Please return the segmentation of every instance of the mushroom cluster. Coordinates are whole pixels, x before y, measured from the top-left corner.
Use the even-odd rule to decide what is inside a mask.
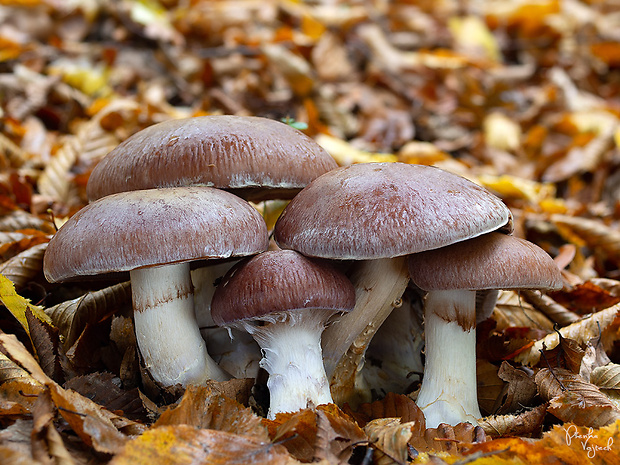
[[[360,378],[365,352],[374,334],[392,312],[404,312],[397,303],[409,285],[424,292],[425,369],[417,401],[430,428],[445,423],[476,422],[481,416],[477,402],[475,360],[476,298],[489,295],[492,309],[496,289],[556,289],[562,286],[561,273],[549,255],[532,243],[512,236],[512,213],[498,197],[465,178],[434,167],[400,163],[369,163],[340,167],[315,141],[287,125],[259,117],[209,116],[159,123],[135,134],[107,155],[94,170],[86,187],[91,203],[68,220],[51,240],[44,260],[45,277],[53,282],[84,276],[130,271],[135,327],[141,357],[152,378],[163,386],[199,384],[209,379],[224,380],[232,376],[211,358],[200,325],[218,324],[233,338],[253,338],[260,347],[260,366],[267,371],[270,400],[268,417],[325,403],[354,403],[369,399]],[[290,199],[274,226],[272,251],[265,221],[249,201]],[[203,266],[190,274],[189,261],[219,264]],[[242,368],[231,375],[247,374]]]

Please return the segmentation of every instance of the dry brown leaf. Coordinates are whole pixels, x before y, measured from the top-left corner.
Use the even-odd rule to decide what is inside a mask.
[[[540,394],[544,401],[549,401],[548,411],[564,422],[570,422],[582,426],[599,427],[607,425],[620,419],[620,410],[593,384],[587,382],[580,376],[563,369],[541,369],[536,375],[535,380]]]
[[[422,436],[415,436],[410,440],[410,444],[418,453],[423,452],[441,451],[453,454],[461,454],[469,448],[473,444],[487,441],[486,435],[482,427],[468,423],[460,423],[454,426],[445,424],[441,424],[436,428],[427,428]]]
[[[42,219],[39,217],[22,210],[17,210],[1,217],[0,218],[0,230],[6,232],[33,229],[41,231],[47,234],[53,234],[56,230],[53,223],[51,221]]]
[[[573,373],[578,374],[580,371],[582,365],[582,361],[586,351],[575,341],[569,338],[565,338],[560,335],[559,338],[560,342],[552,349],[543,349],[542,359],[540,360],[539,365],[543,367],[548,367],[553,369],[558,368],[563,368]]]
[[[0,462],[9,465],[37,465],[41,462],[34,461],[31,452],[31,433],[33,430],[33,420],[23,420],[19,419],[6,428],[0,430]]]
[[[169,465],[186,465],[203,463],[229,465],[239,464],[244,465],[250,463],[258,465],[283,465],[300,463],[290,457],[283,446],[254,440],[247,437],[227,432],[196,428],[187,425],[153,427],[137,438],[127,443],[124,449],[110,461],[110,465],[151,465],[155,463],[165,463]]]
[[[75,463],[71,456],[67,450],[59,433],[56,429],[54,423],[55,414],[49,390],[46,390],[39,395],[33,411],[33,427],[31,435],[32,445],[32,455],[35,460],[40,461],[44,463],[48,462],[60,465],[72,465]]]
[[[401,420],[397,418],[380,418],[369,421],[364,428],[364,430],[368,436],[370,444],[375,450],[374,459],[374,463],[380,465],[403,464],[409,461],[409,452],[408,443],[413,434],[412,429],[416,427],[416,422],[411,422],[401,423]]]
[[[274,420],[263,420],[269,431],[269,435],[274,442],[283,444],[292,456],[303,462],[325,459],[325,455],[334,456],[346,456],[351,454],[355,444],[366,439],[364,433],[354,421],[334,404],[319,405],[316,410],[304,409],[294,413],[286,413],[278,414]],[[336,441],[336,444],[330,444],[329,450],[322,450],[326,442]]]
[[[479,406],[483,415],[495,413],[500,401],[502,392],[505,388],[505,384],[498,375],[498,367],[492,363],[483,359],[478,359],[476,363],[477,394]]]
[[[110,411],[120,413],[130,419],[137,420],[147,420],[147,413],[137,388],[132,389],[128,389],[120,385],[120,379],[110,373],[91,373],[86,375],[73,377],[65,383],[63,387],[67,389],[71,389],[88,398]]]
[[[517,436],[524,437],[537,437],[540,433],[547,410],[547,405],[544,404],[518,414],[502,415],[495,415],[483,418],[478,422],[488,436],[496,438],[501,437]]]
[[[116,284],[98,291],[90,292],[73,300],[67,301],[45,309],[45,313],[51,318],[54,324],[60,331],[63,341],[63,346],[67,351],[77,340],[87,324],[93,324],[116,312],[131,306],[131,290],[129,282]]]
[[[611,290],[606,289],[598,285],[596,279],[591,280],[573,285],[569,290],[558,291],[553,293],[554,298],[559,302],[569,308],[574,312],[581,314],[589,314],[612,306],[620,302],[620,296],[612,294],[613,287],[610,282],[618,283],[616,280],[598,281],[602,284],[606,284]]]
[[[356,411],[344,410],[350,415],[363,427],[368,422],[375,419],[386,418],[398,418],[402,423],[417,422],[421,433],[425,428],[425,421],[423,413],[411,398],[407,396],[393,393],[387,393],[383,399],[370,403],[361,404]]]
[[[41,243],[30,248],[18,254],[0,265],[0,273],[10,280],[14,285],[16,289],[22,288],[31,281],[35,280],[36,277],[41,274],[42,268],[43,256],[47,247],[47,243]]]
[[[552,430],[544,434],[540,440],[514,438],[498,439],[480,444],[471,446],[467,452],[465,459],[480,457],[481,453],[489,459],[491,463],[498,465],[520,463],[539,463],[563,465],[568,464],[595,464],[616,465],[620,464],[620,458],[617,453],[616,445],[620,439],[620,421],[599,429],[586,428],[568,424],[555,426]]]
[[[221,394],[216,382],[209,382],[207,386],[188,386],[178,404],[162,413],[154,426],[186,424],[195,427],[228,432],[237,434],[259,442],[269,442],[267,427],[263,426],[261,418],[235,400]],[[252,380],[235,380],[241,381],[252,384]]]
[[[75,186],[72,182],[74,176],[71,170],[78,161],[86,159],[91,167],[121,142],[115,134],[102,125],[102,121],[112,112],[119,113],[121,109],[132,112],[137,108],[137,104],[130,100],[116,99],[102,109],[91,119],[79,125],[74,135],[68,136],[55,155],[46,166],[37,183],[38,190],[43,195],[48,196],[58,202],[69,205],[80,205],[84,202],[78,197],[75,191]]]
[[[499,378],[506,382],[503,390],[498,399],[497,408],[493,410],[499,414],[505,414],[514,412],[528,406],[532,405],[533,400],[537,393],[537,387],[534,378],[534,374],[532,370],[526,367],[520,368],[514,367],[507,362],[502,362],[498,374]]]
[[[561,305],[549,296],[536,291],[528,290],[524,290],[520,291],[524,298],[538,310],[539,310],[552,321],[561,326],[566,326],[579,320],[580,316]]]
[[[349,417],[334,405],[331,404],[317,407],[317,435],[316,444],[315,461],[325,460],[329,463],[348,463],[356,447],[367,445],[367,437],[363,430]]]
[[[32,356],[20,342],[12,335],[0,334],[0,344],[11,359],[30,373],[36,380],[49,388],[54,405],[58,408],[59,412],[84,443],[100,452],[111,454],[118,452],[122,447],[128,438],[118,430],[123,427],[130,435],[144,430],[140,425],[132,422],[104,409],[94,402],[73,391],[63,389],[46,375]]]
[[[30,309],[27,309],[25,314],[28,324],[28,329],[31,342],[32,342],[35,355],[43,371],[52,379],[61,384],[64,380],[64,376],[61,359],[64,358],[64,354],[60,350],[60,342],[58,329],[46,322],[42,321],[34,315]]]
[[[610,260],[614,261],[617,265],[620,264],[620,231],[607,225],[600,220],[557,214],[551,216],[551,220],[558,228],[561,235],[566,229],[571,234],[575,234],[587,243],[589,247],[596,251],[602,252]]]
[[[614,306],[594,314],[568,326],[561,328],[559,331],[562,337],[575,340],[579,345],[585,345],[592,339],[600,337],[602,332],[613,323],[620,314],[620,304]],[[530,347],[520,353],[515,357],[515,361],[523,364],[532,366],[538,363],[540,359],[540,351],[544,348],[551,349],[557,346],[559,342],[559,334],[555,332],[539,340]]]
[[[492,318],[497,322],[497,330],[501,331],[507,328],[514,327],[531,327],[547,331],[553,330],[553,322],[541,312],[534,308],[531,304],[520,298],[519,294],[513,291],[505,291],[500,293]]]
[[[598,367],[593,369],[590,376],[590,382],[601,389],[612,390],[620,390],[620,365],[618,364],[612,363],[607,365]]]

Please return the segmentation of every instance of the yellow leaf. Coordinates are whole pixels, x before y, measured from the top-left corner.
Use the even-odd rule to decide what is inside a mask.
[[[347,142],[338,138],[324,134],[319,134],[315,139],[336,161],[341,166],[345,166],[357,163],[382,162],[393,162],[398,161],[398,157],[392,154],[368,152],[356,148]]]
[[[466,16],[464,17],[454,17],[450,18],[448,24],[450,31],[454,37],[457,47],[466,51],[472,51],[478,56],[494,61],[499,61],[501,57],[497,41],[487,26],[481,18],[477,16]]]
[[[50,325],[53,325],[49,317],[44,312],[42,307],[34,305],[27,299],[22,297],[16,293],[13,283],[7,278],[0,273],[0,300],[18,321],[27,332],[29,332],[29,328],[26,319],[26,311],[29,310],[40,320]]]
[[[537,205],[544,199],[553,199],[555,195],[555,188],[553,184],[549,183],[541,183],[526,179],[508,175],[495,176],[493,175],[480,175],[477,180],[485,187],[496,192],[501,197],[522,199]]]

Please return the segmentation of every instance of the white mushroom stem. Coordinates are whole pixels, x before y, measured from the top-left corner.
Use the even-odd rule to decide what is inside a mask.
[[[368,400],[363,388],[356,393],[356,380],[363,366],[366,350],[375,333],[390,314],[405,291],[409,278],[405,256],[385,259],[366,260],[360,263],[350,278],[356,289],[356,304],[353,310],[343,315],[328,326],[323,336],[323,350],[325,354],[325,368],[331,383],[332,394],[336,403],[340,404],[347,402],[353,404]]]
[[[455,425],[462,422],[476,424],[481,415],[478,406],[476,372],[475,291],[452,290],[450,291],[431,291],[427,294],[425,304],[425,353],[426,357],[423,381],[416,403],[424,412],[427,428],[435,428],[441,423]]]
[[[320,309],[301,309],[261,317],[262,325],[257,325],[255,320],[244,320],[238,323],[252,335],[261,347],[263,355],[260,364],[269,374],[267,385],[270,393],[270,406],[267,418],[274,419],[279,412],[295,412],[301,409],[312,408],[322,404],[333,403],[323,364],[321,345],[321,338],[326,322],[334,312]]]
[[[170,265],[138,269],[130,272],[134,313],[134,322],[137,341],[146,368],[154,379],[163,386],[201,384],[210,379],[221,381],[229,378],[212,359],[207,352],[205,343],[200,334],[194,311],[193,290],[188,262]]]

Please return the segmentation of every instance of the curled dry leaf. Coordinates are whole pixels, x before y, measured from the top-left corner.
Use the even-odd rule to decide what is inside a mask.
[[[30,373],[31,376],[50,390],[52,400],[61,415],[85,444],[100,452],[111,454],[117,453],[121,449],[128,438],[120,432],[116,425],[125,428],[130,422],[122,417],[104,409],[96,403],[74,391],[63,389],[46,375],[32,356],[23,345],[19,342],[15,336],[6,334],[0,334],[0,344],[11,359]],[[130,432],[141,431],[137,423],[134,428],[127,428]]]
[[[590,376],[590,382],[598,387],[598,388],[608,390],[615,390],[620,391],[620,365],[618,364],[612,363],[605,366],[598,367],[593,369]]]
[[[235,400],[221,394],[215,382],[211,382],[206,386],[188,386],[178,404],[162,413],[160,417],[154,425],[155,427],[169,425],[187,424],[195,427],[229,432],[237,434],[259,442],[269,442],[269,437],[267,429],[261,422],[261,418]],[[250,380],[234,380],[238,381],[252,381]]]
[[[620,295],[612,293],[614,288],[610,283],[616,283],[620,288],[620,283],[614,280],[597,281],[607,287],[598,286],[596,279],[591,279],[585,282],[575,284],[568,290],[554,292],[553,296],[556,300],[572,310],[580,314],[589,314],[612,306],[620,302]]]
[[[594,250],[604,253],[608,259],[620,265],[620,232],[615,228],[609,226],[599,220],[556,214],[551,216],[551,220],[558,228],[560,233],[567,231],[569,236],[572,234],[576,235],[586,242],[588,246]]]
[[[142,402],[138,389],[136,388],[130,390],[120,386],[120,379],[111,373],[91,373],[86,375],[73,377],[65,383],[63,387],[67,389],[71,389],[88,398],[110,411],[117,412],[122,412],[123,415],[134,420],[147,420],[147,412]]]
[[[14,284],[17,289],[21,288],[33,280],[41,273],[42,267],[43,256],[47,247],[47,243],[43,243],[34,246],[18,254],[0,265],[0,273],[10,280]]]
[[[55,415],[54,409],[49,390],[45,390],[39,395],[33,411],[33,428],[31,433],[32,453],[32,457],[36,460],[45,463],[51,462],[66,465],[73,465],[74,461],[66,448],[60,435],[53,422]]]
[[[514,412],[532,404],[533,400],[537,393],[537,387],[534,378],[534,374],[532,370],[526,367],[520,368],[514,367],[506,361],[502,362],[497,375],[506,383],[502,392],[498,398],[498,402],[495,411],[499,414],[504,414]]]
[[[92,324],[125,307],[131,305],[131,290],[129,281],[110,286],[101,290],[88,293],[78,298],[58,304],[52,307],[46,308],[45,312],[60,331],[63,341],[63,346],[66,350],[73,345],[83,331],[87,324]]]
[[[334,404],[318,405],[317,410],[306,409],[293,413],[278,414],[275,420],[263,420],[269,431],[269,435],[273,441],[282,443],[293,457],[304,462],[316,461],[331,457],[342,457],[345,462],[349,459],[356,444],[365,443],[367,438],[365,434],[354,421]],[[328,449],[323,448],[329,443]]]
[[[413,434],[411,429],[415,427],[415,422],[411,422],[401,423],[401,420],[397,418],[378,418],[367,423],[364,429],[369,438],[370,445],[375,449],[374,459],[374,463],[380,465],[403,464],[409,461],[409,452],[408,443]]]
[[[601,332],[604,332],[617,319],[620,314],[620,304],[601,311],[563,328],[558,331],[562,337],[575,340],[579,345],[584,345],[592,339],[601,337]],[[538,363],[540,359],[540,351],[544,348],[551,349],[557,346],[559,342],[559,336],[557,331],[539,340],[530,347],[520,353],[515,357],[515,361],[523,364],[532,366]],[[604,348],[607,344],[603,343]]]
[[[12,232],[0,233],[0,262],[6,261],[21,252],[28,249],[33,246],[49,241],[50,236],[38,230],[29,230],[28,233],[22,232]]]
[[[245,465],[249,463],[256,465],[284,465],[301,463],[291,458],[283,446],[255,440],[244,436],[222,431],[197,428],[187,425],[153,427],[135,439],[131,441],[110,461],[110,465],[152,465],[156,463],[165,463],[169,465],[186,465],[204,463],[216,465]]]
[[[537,309],[541,311],[547,318],[561,326],[566,326],[579,320],[580,316],[576,314],[557,302],[549,296],[536,291],[528,290],[523,290],[521,293],[525,299]]]
[[[532,327],[547,331],[552,331],[553,327],[553,322],[541,312],[535,308],[529,303],[520,297],[519,293],[512,291],[501,291],[492,317],[497,323],[497,330],[501,331],[507,328],[514,327]]]
[[[317,411],[317,436],[315,461],[327,461],[327,463],[348,463],[356,447],[362,446],[366,446],[368,442],[367,437],[363,430],[353,421],[338,410],[333,408],[319,408]]]
[[[61,364],[62,358],[64,358],[64,354],[60,349],[60,343],[58,330],[48,322],[40,321],[29,308],[26,312],[26,318],[28,323],[29,335],[33,346],[34,352],[41,367],[46,374],[55,381],[60,382],[64,382],[64,375]]]
[[[580,376],[563,369],[541,369],[537,374],[535,379],[540,395],[545,401],[549,401],[548,411],[561,420],[583,426],[599,427],[607,425],[620,419],[620,410],[593,384],[587,382]]]
[[[487,435],[494,438],[515,436],[526,437],[537,437],[540,433],[547,410],[547,404],[544,404],[524,411],[518,414],[500,415],[495,415],[484,418],[478,422]]]
[[[8,357],[4,353],[0,352],[0,397],[4,402],[23,406],[26,411],[31,411],[37,396],[44,390],[44,386],[38,381],[33,378],[30,373],[21,367]]]
[[[552,349],[543,349],[543,359],[538,364],[544,367],[559,368],[563,368],[573,373],[579,373],[581,368],[582,361],[586,351],[575,341],[571,339],[562,337],[560,334],[559,336],[560,343]]]
[[[501,395],[505,388],[505,383],[498,375],[498,367],[492,363],[483,359],[479,359],[476,363],[477,394],[479,406],[483,415],[488,414],[495,413],[501,400]]]
[[[42,219],[37,216],[22,210],[16,210],[6,215],[0,217],[0,230],[5,232],[12,231],[17,231],[31,229],[39,230],[47,234],[52,234],[57,230],[51,221]]]

